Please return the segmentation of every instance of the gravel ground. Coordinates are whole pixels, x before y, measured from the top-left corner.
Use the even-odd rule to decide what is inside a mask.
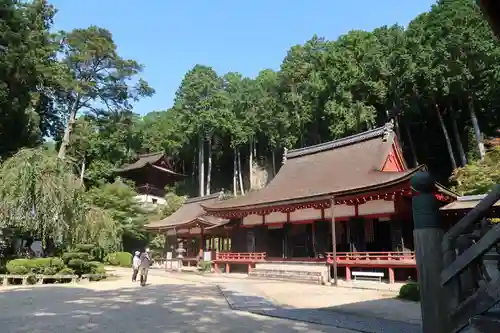
[[[212,285],[192,283],[159,277],[151,276],[146,287],[141,287],[126,280],[92,283],[85,285],[36,286],[23,288],[14,288],[6,287],[0,288],[0,333],[37,333],[94,332],[105,333],[146,332],[150,333],[161,332],[178,333],[199,332],[265,332],[269,333],[304,332],[355,333],[350,330],[258,315],[243,311],[232,310],[218,288]]]

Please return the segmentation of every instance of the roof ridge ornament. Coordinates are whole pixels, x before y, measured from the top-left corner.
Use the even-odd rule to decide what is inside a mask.
[[[389,137],[393,132],[394,128],[394,119],[392,119],[384,125],[383,136],[383,140],[384,142],[388,141]]]

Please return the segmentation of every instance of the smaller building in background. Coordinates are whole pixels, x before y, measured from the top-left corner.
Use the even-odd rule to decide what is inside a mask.
[[[118,176],[134,181],[136,188],[138,194],[137,199],[144,204],[165,204],[165,186],[172,186],[178,181],[182,180],[185,176],[174,171],[171,161],[162,151],[161,152],[153,153],[139,155],[137,160],[130,164],[125,165],[121,168],[117,170]]]
[[[184,262],[190,264],[198,261],[200,250],[204,252],[219,251],[228,251],[231,245],[229,231],[222,228],[229,220],[209,215],[203,209],[202,204],[212,204],[221,200],[223,196],[222,192],[200,197],[188,198],[179,209],[171,215],[161,220],[150,223],[146,226],[146,230],[162,233],[166,236],[165,253],[170,252],[174,253],[181,242],[187,252],[184,255]]]

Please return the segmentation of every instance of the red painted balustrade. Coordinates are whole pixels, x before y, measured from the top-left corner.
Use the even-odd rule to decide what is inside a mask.
[[[341,267],[345,267],[346,273],[346,280],[351,281],[351,268],[355,267],[360,268],[382,268],[388,270],[389,283],[394,283],[395,281],[394,268],[416,268],[415,252],[337,252],[336,264]],[[329,252],[327,255],[327,263],[331,265],[333,262],[333,253]]]
[[[382,266],[387,267],[388,265],[401,266],[416,266],[415,256],[415,252],[337,252],[337,265],[356,264],[373,267],[376,266]],[[327,252],[327,262],[331,264],[333,263],[333,252]]]
[[[254,252],[217,252],[216,255],[215,261],[223,262],[238,263],[246,263],[250,262],[252,263],[265,261],[266,257],[266,252],[258,252],[260,253]]]
[[[230,264],[248,264],[248,272],[251,272],[252,268],[255,263],[261,262],[265,262],[266,256],[266,252],[217,252],[215,256],[215,260],[213,262],[215,271],[219,273],[219,264],[225,264],[225,272],[228,273],[230,272]]]

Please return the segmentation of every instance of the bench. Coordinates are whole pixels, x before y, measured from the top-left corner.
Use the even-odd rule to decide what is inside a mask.
[[[356,277],[361,277],[367,280],[378,280],[380,283],[385,274],[382,272],[369,272],[359,271],[355,271],[351,273],[355,281],[358,278]]]

